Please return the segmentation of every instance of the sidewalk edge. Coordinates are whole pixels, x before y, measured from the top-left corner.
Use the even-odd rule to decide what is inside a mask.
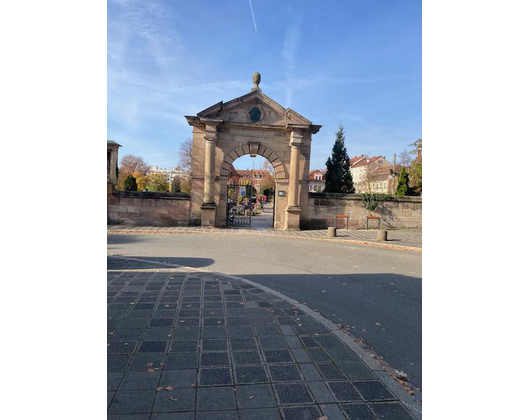
[[[336,243],[351,244],[363,246],[376,247],[401,251],[416,252],[422,253],[422,248],[402,245],[398,245],[350,239],[343,239],[339,236],[334,239],[329,238],[309,237],[290,235],[282,235],[266,233],[258,233],[238,232],[234,230],[235,233],[229,233],[231,234],[264,236],[287,239],[296,239],[320,241]],[[128,229],[126,230],[107,230],[107,235],[111,234],[120,235],[180,235],[203,234],[215,234],[226,233],[226,231],[220,230],[208,229],[193,231],[156,231],[132,229]]]

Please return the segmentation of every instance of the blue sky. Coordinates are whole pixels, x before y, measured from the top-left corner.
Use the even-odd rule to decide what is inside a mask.
[[[324,168],[333,144],[338,123],[342,121],[346,132],[346,145],[350,157],[362,154],[386,156],[389,160],[421,136],[421,0],[388,0],[300,1],[252,0],[257,32],[253,23],[249,0],[203,1],[108,0],[107,94],[108,137],[123,145],[119,153],[141,155],[148,164],[169,167],[177,166],[179,144],[193,134],[183,115],[192,115],[219,101],[228,101],[250,91],[252,73],[258,70],[262,74],[261,91],[284,106],[292,108],[314,123],[323,125],[321,131],[312,138],[311,169]],[[252,168],[251,158],[242,158],[235,163],[239,169]]]

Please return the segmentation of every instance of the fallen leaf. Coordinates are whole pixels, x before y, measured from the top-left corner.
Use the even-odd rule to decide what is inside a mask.
[[[146,370],[148,371],[146,372],[151,373],[155,373],[155,370],[151,368],[150,368]]]
[[[153,363],[151,362],[149,363],[147,363],[146,367],[149,368],[153,366]]]
[[[161,391],[164,389],[164,387],[163,389],[160,385],[159,387],[155,389],[156,392]]]
[[[255,396],[250,396],[249,399],[253,399],[254,397]]]
[[[164,388],[166,391],[172,391],[173,389],[173,387],[172,386],[168,386]]]
[[[178,399],[176,398],[172,398],[174,397],[170,396],[170,399],[174,401],[178,401]]]

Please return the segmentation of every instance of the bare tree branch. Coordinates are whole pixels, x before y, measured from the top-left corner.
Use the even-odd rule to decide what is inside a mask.
[[[180,146],[179,151],[179,163],[180,169],[187,173],[189,175],[191,174],[192,162],[192,142],[191,138],[187,138]]]

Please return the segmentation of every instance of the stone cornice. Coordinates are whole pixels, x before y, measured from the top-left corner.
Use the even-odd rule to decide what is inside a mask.
[[[297,130],[301,130],[311,133],[309,134],[314,134],[318,133],[318,132],[322,126],[320,125],[315,125],[311,124],[307,125],[303,124],[288,124],[285,128],[289,131]]]
[[[112,140],[107,140],[107,146],[110,147],[122,147],[121,145],[116,142]]]
[[[195,126],[200,125],[199,118],[200,117],[194,116],[185,116],[185,117],[187,121],[190,126]]]
[[[262,130],[264,129],[285,132],[289,132],[296,128],[304,130],[312,134],[317,134],[322,126],[310,124],[311,125],[297,124],[279,125],[263,124],[259,124],[239,122],[230,122],[217,118],[209,118],[194,116],[185,116],[189,125],[197,127],[204,128],[207,122],[211,123],[215,122],[217,126],[222,126],[228,128],[239,128],[255,130]]]
[[[196,116],[185,116],[186,119],[189,125],[192,126],[200,127],[204,128],[206,125],[211,126],[216,126],[221,124],[224,123],[224,120],[219,118],[200,117]]]
[[[311,124],[309,127],[309,131],[311,134],[315,134],[319,132],[319,131],[322,126],[323,125],[315,125]]]
[[[258,130],[268,129],[272,130],[276,130],[286,132],[288,131],[285,125],[260,124],[251,123],[237,122],[224,122],[222,127],[231,128],[238,128]]]
[[[220,124],[224,122],[224,120],[220,118],[216,118],[200,117],[200,121],[206,123],[204,124],[215,126]]]

